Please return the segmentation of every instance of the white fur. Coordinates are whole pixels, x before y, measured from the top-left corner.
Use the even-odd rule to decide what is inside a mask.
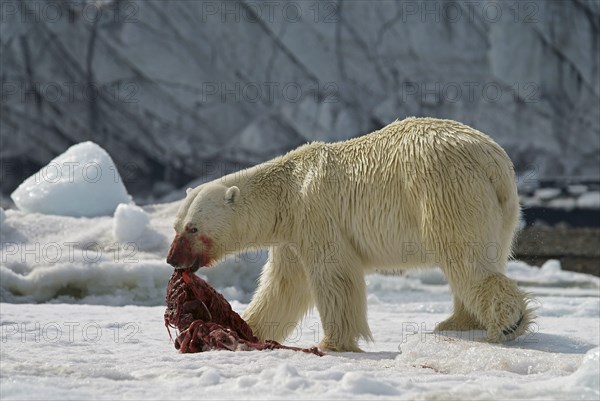
[[[320,313],[324,330],[321,348],[343,351],[358,351],[358,338],[373,339],[368,326],[364,274],[372,268],[405,268],[441,266],[449,281],[455,300],[455,314],[438,326],[440,330],[486,328],[491,341],[507,340],[522,334],[531,320],[526,297],[504,274],[520,212],[512,163],[501,147],[481,132],[454,121],[425,118],[406,118],[368,135],[342,142],[327,144],[317,142],[305,145],[271,161],[227,176],[196,188],[189,193],[180,210],[174,228],[182,234],[185,226],[195,226],[218,245],[211,252],[211,260],[250,247],[269,247],[270,254],[254,298],[243,316],[261,339],[283,340],[313,303]],[[511,334],[501,333],[521,318],[522,322]],[[201,254],[204,246],[196,242],[194,252]]]

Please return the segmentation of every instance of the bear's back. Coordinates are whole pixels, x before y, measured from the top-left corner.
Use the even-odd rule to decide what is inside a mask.
[[[442,149],[446,147],[453,147],[466,146],[470,144],[477,144],[483,146],[499,147],[489,136],[471,127],[456,121],[424,117],[409,117],[403,120],[394,122],[372,133],[345,141],[332,144],[332,146],[344,149],[355,148],[365,151],[371,145],[379,141],[382,145],[405,147],[409,149],[416,146],[420,146],[420,152],[426,152],[432,149]],[[405,157],[411,157],[409,152]]]
[[[507,188],[515,185],[511,161],[501,147],[485,134],[456,121],[427,118],[409,118],[391,124],[368,135],[327,145],[321,143],[313,149],[321,161],[310,177],[311,188],[309,204],[317,203],[311,210],[322,209],[342,227],[361,254],[370,259],[385,255],[396,243],[419,242],[431,237],[432,219],[440,216],[439,211],[450,208],[461,215],[477,209],[479,203],[496,204],[496,187],[504,181]],[[463,226],[460,221],[455,226]]]

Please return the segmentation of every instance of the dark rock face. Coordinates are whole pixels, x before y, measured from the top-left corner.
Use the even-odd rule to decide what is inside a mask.
[[[600,229],[596,227],[581,227],[577,228],[559,227],[528,227],[518,234],[516,243],[515,256],[518,259],[534,265],[541,266],[549,259],[555,259],[560,261],[562,269],[600,276],[600,251],[597,245],[600,241]]]
[[[531,170],[536,177],[600,178],[600,84],[599,71],[600,3],[592,1],[422,2],[369,1],[335,2],[101,1],[25,1],[1,2],[1,53],[2,104],[0,113],[2,180],[2,192],[9,193],[18,183],[74,143],[92,139],[107,150],[118,165],[131,193],[149,192],[156,181],[167,181],[177,186],[200,177],[210,178],[269,159],[309,140],[333,141],[354,137],[410,115],[457,119],[487,133],[504,146],[521,172]]]

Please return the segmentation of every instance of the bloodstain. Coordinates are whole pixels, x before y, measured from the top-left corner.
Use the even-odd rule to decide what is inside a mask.
[[[436,368],[433,367],[426,364],[422,364],[418,366],[419,367],[425,369],[430,369],[438,373],[441,373],[441,371]],[[416,365],[413,365],[413,367],[417,367]]]
[[[193,263],[192,250],[192,245],[188,237],[177,234],[173,240],[167,258],[167,263],[175,267],[186,267]]]
[[[284,346],[275,341],[269,340],[262,342],[254,335],[249,325],[234,311],[224,297],[205,281],[188,270],[175,270],[167,286],[166,298],[167,308],[164,314],[164,321],[171,338],[170,327],[175,328],[179,331],[174,343],[176,349],[183,353],[190,353],[217,350],[244,351],[274,349],[286,349],[310,353],[320,356],[324,355],[315,347],[306,349],[302,348]]]
[[[177,268],[187,268],[193,265],[197,258],[201,264],[197,267],[203,267],[210,266],[212,262],[210,255],[213,244],[213,241],[203,234],[196,238],[204,244],[203,249],[201,253],[194,253],[192,242],[188,236],[177,234],[172,243],[167,258],[167,263]]]
[[[212,263],[211,257],[210,256],[212,249],[213,245],[213,241],[210,238],[203,234],[202,234],[198,236],[198,239],[204,244],[203,251],[200,257],[201,265],[203,267],[210,267]]]

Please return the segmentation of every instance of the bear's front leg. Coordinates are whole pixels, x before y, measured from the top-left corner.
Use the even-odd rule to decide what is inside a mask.
[[[372,342],[372,337],[367,320],[366,292],[364,276],[358,257],[354,256],[353,250],[337,250],[340,252],[331,252],[331,246],[318,249],[311,259],[311,263],[307,263],[307,273],[316,305],[320,315],[323,328],[324,336],[319,345],[319,349],[340,352],[362,352],[358,345],[358,340],[362,338]]]
[[[269,258],[262,271],[257,289],[250,304],[242,316],[252,329],[254,333],[261,341],[272,340],[282,343],[295,328],[297,323],[311,306],[312,302],[310,287],[303,268],[300,263],[299,257],[292,246],[281,245],[270,247],[269,252]]]

